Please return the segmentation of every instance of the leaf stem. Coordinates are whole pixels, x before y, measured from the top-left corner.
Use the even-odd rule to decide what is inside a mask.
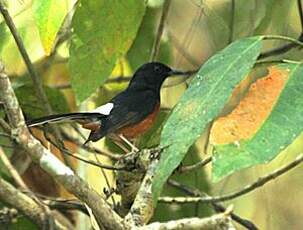
[[[261,36],[263,39],[264,40],[281,40],[291,42],[298,45],[299,46],[303,48],[303,42],[300,41],[294,38],[289,37],[280,35],[265,35]]]

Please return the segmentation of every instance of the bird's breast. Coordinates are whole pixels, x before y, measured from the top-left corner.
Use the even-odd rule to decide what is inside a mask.
[[[143,134],[149,130],[152,126],[156,119],[158,113],[160,109],[160,103],[157,103],[152,113],[151,113],[144,119],[140,122],[134,125],[130,125],[122,128],[120,129],[116,132],[114,133],[119,135],[121,134],[128,139],[133,139]]]

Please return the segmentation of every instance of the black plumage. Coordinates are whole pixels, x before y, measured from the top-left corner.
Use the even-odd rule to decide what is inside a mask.
[[[82,127],[88,127],[91,123],[91,132],[87,141],[96,141],[110,134],[114,134],[123,128],[138,124],[145,119],[152,113],[155,111],[160,102],[160,89],[165,79],[171,75],[182,74],[182,72],[174,71],[169,67],[161,63],[155,62],[151,62],[143,65],[136,71],[127,88],[127,89],[117,95],[109,101],[106,105],[107,106],[113,105],[110,111],[105,111],[109,114],[97,112],[98,108],[91,112],[60,114],[47,116],[33,120],[27,121],[27,125],[30,127],[47,123],[63,122],[72,120],[78,122],[84,126]]]

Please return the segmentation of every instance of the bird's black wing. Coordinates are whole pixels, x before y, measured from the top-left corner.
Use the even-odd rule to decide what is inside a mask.
[[[133,92],[125,91],[118,95],[110,101],[114,106],[109,115],[102,120],[102,125],[100,129],[96,132],[92,132],[89,138],[90,140],[95,141],[100,139],[108,134],[113,133],[118,130],[124,127],[138,123],[145,119],[148,115],[154,111],[155,107],[159,102],[158,97],[151,91],[145,90],[143,91],[139,91]]]

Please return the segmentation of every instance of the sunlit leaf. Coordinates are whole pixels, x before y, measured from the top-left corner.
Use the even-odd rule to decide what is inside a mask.
[[[261,48],[261,37],[252,37],[236,41],[214,56],[206,62],[192,81],[189,87],[179,101],[165,125],[162,132],[161,139],[161,145],[165,148],[161,156],[156,175],[153,184],[154,202],[160,194],[163,185],[169,176],[182,160],[190,147],[201,134],[208,123],[214,119],[220,112],[231,94],[233,89],[248,73],[254,64]]]
[[[103,84],[113,70],[117,60],[125,54],[131,45],[135,37],[145,11],[144,1],[132,0],[127,1],[117,0],[109,1],[99,0],[93,1],[80,1],[75,12],[72,23],[73,29],[73,33],[70,51],[70,68],[72,76],[71,82],[78,102],[82,101],[92,94],[99,86]]]
[[[66,15],[68,11],[68,2],[63,0],[34,0],[32,8],[33,8],[33,12],[40,36],[40,38],[46,54],[48,55],[51,53],[57,34]]]
[[[213,180],[217,181],[223,177],[241,169],[261,163],[267,162],[271,160],[279,154],[284,149],[295,140],[295,138],[303,131],[303,116],[302,118],[303,106],[302,78],[303,70],[303,65],[295,64],[286,64],[278,66],[288,71],[288,80],[272,111],[266,120],[253,137],[248,140],[241,140],[233,143],[222,145],[216,145],[213,163]]]

